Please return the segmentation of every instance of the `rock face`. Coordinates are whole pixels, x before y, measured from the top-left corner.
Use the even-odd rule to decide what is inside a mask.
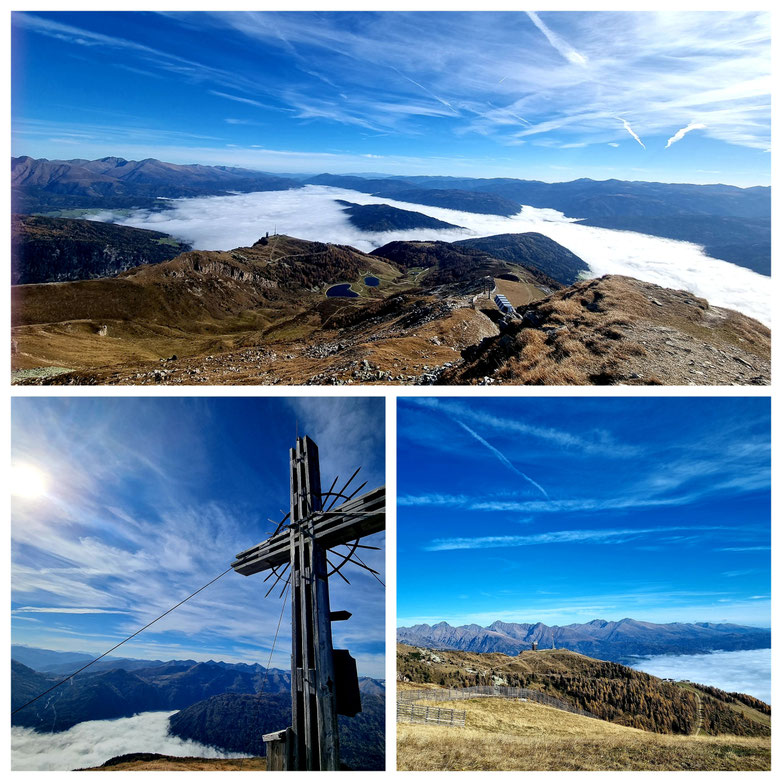
[[[12,249],[11,284],[30,284],[81,280],[115,276],[125,270],[145,264],[154,264],[169,260],[190,249],[189,245],[177,241],[166,234],[154,231],[85,220],[23,216],[12,217]]]
[[[615,622],[595,619],[589,623],[550,627],[542,623],[520,624],[497,621],[486,627],[471,625],[453,627],[444,621],[434,625],[420,625],[397,628],[397,640],[402,643],[438,649],[451,649],[475,652],[501,652],[507,654],[515,654],[532,648],[532,643],[537,643],[540,649],[564,648],[604,660],[620,662],[632,657],[659,654],[691,654],[717,650],[736,650],[770,648],[770,631],[766,629],[727,624],[701,623],[690,624],[676,623],[662,625],[628,619]]]

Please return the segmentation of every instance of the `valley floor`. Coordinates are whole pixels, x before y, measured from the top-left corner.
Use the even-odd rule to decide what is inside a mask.
[[[727,736],[676,736],[653,733],[584,717],[537,704],[492,698],[459,701],[458,708],[466,710],[465,728],[401,723],[397,725],[397,766],[399,770],[546,770],[770,770],[770,739]],[[452,702],[426,703],[430,706],[454,707]]]

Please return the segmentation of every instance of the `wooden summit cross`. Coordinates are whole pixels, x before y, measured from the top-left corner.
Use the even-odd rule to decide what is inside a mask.
[[[296,439],[296,447],[290,450],[290,512],[267,540],[237,555],[232,567],[238,574],[249,575],[270,570],[266,578],[277,575],[269,593],[286,573],[291,587],[291,622],[292,626],[291,671],[292,727],[266,736],[268,770],[339,770],[337,714],[356,715],[361,709],[355,661],[346,650],[333,650],[331,622],[349,619],[348,611],[331,612],[330,607],[328,577],[336,573],[347,580],[340,570],[349,561],[378,575],[362,561],[356,552],[358,548],[375,548],[360,545],[359,538],[385,529],[385,490],[383,486],[356,497],[365,483],[348,496],[345,492],[359,470],[335,493],[336,477],[328,492],[321,494],[320,473],[317,445],[308,437]],[[342,560],[335,564],[328,557],[329,552]],[[347,553],[338,552],[337,546],[347,547]]]

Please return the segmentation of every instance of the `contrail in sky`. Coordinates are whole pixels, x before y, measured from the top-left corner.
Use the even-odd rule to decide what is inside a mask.
[[[639,137],[634,131],[628,122],[620,117],[616,117],[616,119],[622,122],[624,127],[633,138],[645,149],[646,149],[645,145]]]
[[[573,64],[583,67],[587,65],[587,59],[563,39],[551,30],[539,17],[535,12],[527,11],[527,15],[533,23],[547,39],[553,48],[557,50],[561,56]]]
[[[468,426],[460,421],[452,419],[460,426],[487,448],[506,466],[531,484],[542,493],[547,500],[551,499],[543,487],[524,473],[517,469],[497,448],[493,446]]]

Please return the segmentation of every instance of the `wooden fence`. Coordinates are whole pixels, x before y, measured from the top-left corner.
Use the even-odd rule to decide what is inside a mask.
[[[499,686],[483,686],[479,685],[470,687],[414,690],[400,690],[397,695],[398,703],[411,704],[418,701],[427,700],[440,701],[470,699],[478,697],[501,697],[505,698],[530,701],[583,716],[598,719],[595,715],[554,697],[545,694],[537,690],[517,687]]]
[[[465,727],[465,712],[447,708],[433,707],[419,705],[409,702],[403,702],[397,701],[397,722],[416,723],[428,723],[458,727]]]

